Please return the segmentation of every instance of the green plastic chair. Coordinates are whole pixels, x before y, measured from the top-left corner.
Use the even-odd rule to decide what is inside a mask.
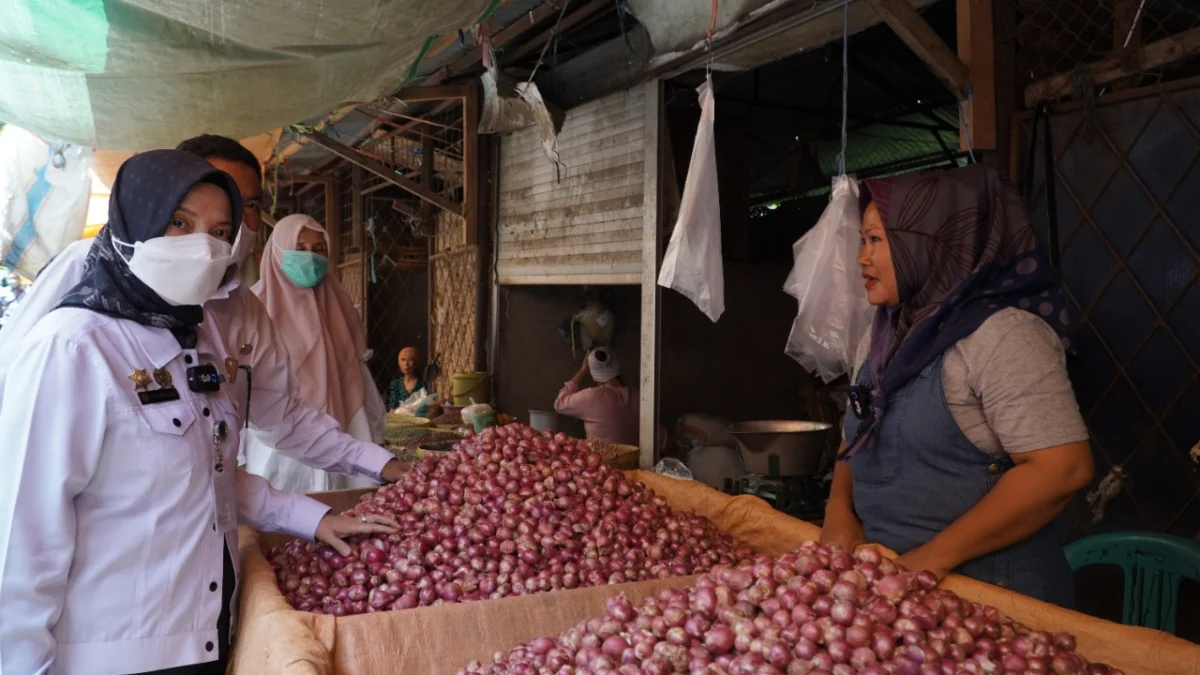
[[[1115,565],[1123,570],[1125,579],[1122,623],[1162,630],[1174,635],[1176,627],[1180,582],[1186,578],[1200,583],[1200,543],[1177,536],[1138,531],[1124,531],[1091,536],[1066,545],[1065,552],[1072,571],[1095,565]]]

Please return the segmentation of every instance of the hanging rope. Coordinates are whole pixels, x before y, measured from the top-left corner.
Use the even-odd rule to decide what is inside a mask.
[[[559,26],[562,21],[569,3],[563,2],[554,25],[551,30],[551,38],[544,44],[537,61],[526,81],[527,88],[533,82],[537,72],[541,66],[551,45],[553,38],[557,36]]]
[[[718,17],[719,5],[719,0],[712,0],[712,4],[710,18],[710,24],[706,32],[705,39],[706,61],[706,77],[711,78],[713,59],[712,41],[715,35]]]
[[[838,175],[842,176],[846,175],[846,157],[848,141],[848,102],[849,80],[849,53],[848,48],[849,10],[850,0],[845,0],[843,4],[843,39],[842,62],[843,67],[842,80],[842,108],[841,131],[841,148],[836,160]]]
[[[378,249],[374,216],[368,217],[367,228],[371,241],[370,270],[370,283],[374,285],[378,283],[375,260]]]
[[[1092,518],[1092,523],[1099,523],[1104,517],[1107,504],[1120,493],[1128,479],[1128,475],[1121,466],[1116,466],[1102,479],[1095,490],[1087,493],[1086,498]]]

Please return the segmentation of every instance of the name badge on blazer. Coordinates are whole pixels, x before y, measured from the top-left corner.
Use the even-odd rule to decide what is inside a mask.
[[[147,391],[139,391],[138,396],[139,400],[142,405],[150,405],[180,400],[180,396],[178,390],[173,387],[166,387]]]

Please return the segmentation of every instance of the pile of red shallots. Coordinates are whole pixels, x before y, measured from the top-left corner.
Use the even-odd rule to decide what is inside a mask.
[[[839,550],[808,542],[792,553],[773,559],[764,557],[738,567],[721,566],[689,588],[665,590],[635,608],[622,594],[608,602],[606,616],[581,623],[557,638],[540,637],[505,654],[496,653],[493,665],[471,664],[460,675],[600,674],[629,675],[662,675],[668,673],[747,675],[977,675],[995,673],[1113,674],[1121,672],[1103,665],[1089,663],[1076,651],[1073,636],[1032,631],[1008,619],[994,608],[965,601],[949,591],[938,589],[934,575],[907,573],[872,549],[860,549],[853,558]]]
[[[328,546],[296,541],[275,547],[267,554],[287,599],[296,609],[339,616],[696,574],[751,559],[754,551],[735,542],[697,514],[673,512],[662,497],[607,466],[584,443],[514,424],[467,437],[443,457],[421,461],[403,480],[364,497],[353,510],[354,515],[385,513],[400,524],[399,535],[351,538],[352,554],[344,557]]]

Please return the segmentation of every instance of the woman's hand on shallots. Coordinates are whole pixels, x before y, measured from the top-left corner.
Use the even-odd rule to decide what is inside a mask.
[[[373,514],[356,517],[330,514],[323,517],[316,528],[315,539],[332,547],[341,555],[346,556],[351,555],[351,547],[342,539],[349,536],[364,534],[394,534],[398,532],[398,523],[389,517]]]

